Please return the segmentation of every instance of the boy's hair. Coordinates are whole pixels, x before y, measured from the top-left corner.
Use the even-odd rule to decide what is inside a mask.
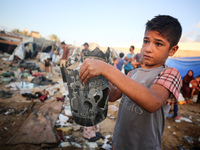
[[[200,75],[199,75],[197,76],[196,77],[196,78],[200,78]]]
[[[120,58],[124,57],[124,53],[121,53],[119,54]]]
[[[66,45],[64,41],[60,43],[62,44],[60,45]]]
[[[113,61],[117,60],[119,58],[114,57],[116,58],[113,58]]]
[[[134,50],[135,48],[132,44],[131,48]]]
[[[152,19],[146,23],[146,27],[145,32],[150,31],[156,31],[162,36],[168,40],[170,44],[170,50],[173,46],[177,45],[180,39],[182,33],[182,29],[181,25],[177,19],[172,17],[168,15],[159,15],[157,16],[156,16]]]

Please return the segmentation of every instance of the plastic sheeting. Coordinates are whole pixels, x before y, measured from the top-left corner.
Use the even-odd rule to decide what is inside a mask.
[[[182,80],[183,78],[188,72],[188,70],[192,70],[194,73],[194,77],[198,76],[199,74],[200,76],[200,57],[178,57],[180,58],[176,57],[178,58],[168,58],[166,62],[166,66],[167,64],[170,68],[171,67],[175,68],[180,72]]]
[[[23,60],[24,58],[24,52],[25,54],[24,49],[24,44],[22,43],[20,43],[16,48],[12,54],[9,58],[10,61],[14,59],[14,55],[18,56],[19,58]]]

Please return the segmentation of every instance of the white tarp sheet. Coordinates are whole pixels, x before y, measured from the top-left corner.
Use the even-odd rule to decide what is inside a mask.
[[[14,55],[19,57],[19,58],[23,60],[24,58],[24,44],[22,43],[20,43],[15,49],[11,56],[10,55],[9,59],[11,62],[14,58]]]

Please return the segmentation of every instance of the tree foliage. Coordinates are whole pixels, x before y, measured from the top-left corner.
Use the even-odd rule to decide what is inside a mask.
[[[48,37],[53,41],[60,41],[60,40],[57,35],[53,34],[52,34]]]

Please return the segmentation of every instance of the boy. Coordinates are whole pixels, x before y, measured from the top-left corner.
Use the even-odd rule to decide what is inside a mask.
[[[124,65],[124,70],[126,75],[131,71],[134,69],[132,64],[131,63],[131,62],[135,55],[134,50],[135,48],[132,44],[132,47],[131,45],[129,49],[130,53],[123,59],[127,62],[128,62],[128,63]]]
[[[122,66],[126,61],[122,58],[124,57],[124,53],[120,53],[119,55],[117,67],[119,71],[120,70],[121,72],[122,68]]]
[[[118,60],[118,58],[114,58],[113,60],[114,64],[114,67],[117,68]]]
[[[83,54],[83,52],[88,51],[89,51],[89,44],[86,42],[83,44],[84,48],[81,52],[81,57]]]
[[[142,53],[144,62],[144,68],[139,68],[132,71],[126,76],[115,68],[108,64],[99,60],[91,59],[86,59],[82,65],[80,70],[79,77],[85,85],[89,79],[95,76],[101,75],[108,79],[112,84],[110,84],[111,91],[109,99],[111,102],[121,98],[118,115],[113,136],[113,146],[114,150],[161,150],[162,146],[161,141],[165,123],[165,119],[170,109],[170,105],[169,104],[176,103],[179,95],[181,77],[179,73],[176,69],[165,66],[165,62],[168,56],[173,56],[178,49],[178,42],[181,36],[182,29],[178,20],[170,16],[163,15],[159,15],[146,23],[146,27],[142,49]],[[117,88],[113,88],[113,83]]]
[[[192,88],[191,97],[193,102],[197,102],[198,97],[200,89],[200,75],[198,76],[194,79],[190,81],[191,87]]]
[[[52,72],[52,67],[50,62],[50,58],[47,58],[45,61],[45,72],[48,73],[49,73],[49,66],[51,70],[51,74]]]

